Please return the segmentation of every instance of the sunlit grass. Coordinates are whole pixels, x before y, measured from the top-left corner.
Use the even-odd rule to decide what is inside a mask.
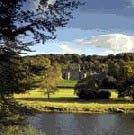
[[[118,91],[116,90],[112,90],[111,93],[111,97],[109,98],[113,99],[117,99],[118,97]]]
[[[30,93],[22,94],[15,95],[16,100],[17,99],[19,103],[26,105],[26,106],[35,108],[40,111],[44,111],[44,107],[54,107],[66,109],[66,111],[77,112],[81,112],[87,110],[88,110],[91,112],[108,112],[106,111],[110,109],[108,108],[113,108],[118,109],[116,108],[130,109],[134,108],[134,106],[133,102],[126,102],[125,100],[121,101],[118,101],[117,94],[117,92],[116,91],[112,91],[111,95],[111,99],[109,100],[92,100],[88,101],[84,100],[79,100],[77,96],[75,95],[74,94],[74,90],[72,89],[61,89],[53,95],[51,95],[51,99],[49,100],[47,100],[47,96],[43,94],[43,91],[38,89],[39,90],[35,90],[28,92]]]
[[[59,87],[64,87],[68,88],[69,87],[73,87],[77,84],[77,80],[61,80],[61,81],[58,86]]]
[[[15,94],[14,97],[17,98],[47,98],[47,95],[44,95],[44,94],[43,90],[39,89],[35,89],[37,90],[34,90],[27,92],[24,94]],[[78,96],[74,95],[74,90],[72,89],[58,89],[58,91],[54,94],[53,94],[49,97],[54,98],[65,98],[63,97],[70,98],[75,98]]]
[[[111,95],[110,98],[111,99],[117,99],[118,97],[118,91],[115,89],[110,89],[106,90],[108,89],[103,89],[103,91],[109,91]]]
[[[75,95],[74,94],[74,89],[72,88],[66,88],[69,86],[75,86],[73,85],[77,82],[76,81],[68,80],[62,80],[61,84],[59,85],[64,86],[68,86],[65,88],[60,88],[55,94],[50,96],[51,98],[49,101],[46,94],[45,96],[43,90],[39,89],[34,90],[30,91],[25,94],[18,94],[14,95],[18,102],[25,105],[29,107],[35,108],[40,111],[44,111],[44,107],[62,108],[69,112],[72,111],[79,112],[87,110],[91,112],[107,112],[110,108],[114,108],[115,109],[120,108],[127,109],[134,108],[134,104],[131,102],[129,102],[128,98],[121,98],[123,99],[118,98],[118,94],[117,90],[113,89],[114,90],[105,90],[111,92],[111,96],[109,100],[88,100],[90,101],[85,100],[81,100]]]

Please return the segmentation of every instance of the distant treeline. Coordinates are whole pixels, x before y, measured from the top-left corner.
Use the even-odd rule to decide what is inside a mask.
[[[119,92],[119,96],[129,96],[133,98],[134,101],[134,54],[132,53],[123,53],[125,54],[109,55],[107,56],[89,55],[67,54],[64,55],[60,54],[37,55],[35,56],[26,56],[25,55],[24,60],[31,64],[28,67],[32,70],[28,70],[31,72],[29,73],[39,74],[40,76],[41,69],[42,71],[41,67],[44,67],[43,73],[45,72],[50,75],[49,83],[54,78],[54,79],[62,74],[62,69],[75,69],[88,70],[91,74],[90,74],[84,79],[83,79],[76,84],[75,88],[76,92],[79,97],[79,98],[90,99],[91,97],[97,99],[95,98],[100,98],[100,95],[104,95],[104,93],[105,93],[107,98],[109,97],[109,93],[104,92],[100,93],[100,89],[115,89]],[[52,71],[48,72],[50,68],[54,69]],[[55,76],[56,77],[53,77],[53,72]],[[92,72],[97,72],[94,74],[95,73],[92,74]],[[58,68],[56,70],[56,67],[60,67]],[[46,78],[48,78],[47,75]]]
[[[121,53],[123,54],[119,54],[115,55],[111,54],[107,56],[92,55],[88,55],[82,54],[83,55],[75,54],[41,54],[41,56],[43,56],[51,61],[51,63],[57,63],[61,65],[62,69],[78,69],[80,68],[82,70],[89,70],[97,72],[105,71],[106,73],[108,69],[108,64],[112,62],[113,63],[119,64],[125,62],[129,62],[134,61],[134,53]],[[33,58],[38,56],[40,55],[36,55],[32,56],[24,56],[26,57],[24,58],[29,57]]]

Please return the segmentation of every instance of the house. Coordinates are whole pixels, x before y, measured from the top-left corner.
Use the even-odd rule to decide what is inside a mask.
[[[81,80],[85,78],[90,75],[94,77],[94,79],[98,80],[100,83],[103,79],[104,81],[104,78],[108,75],[104,72],[99,72],[101,73],[94,72],[87,70],[79,70],[73,69],[75,70],[71,69],[66,69],[62,70],[62,78],[68,80]]]
[[[70,69],[72,70],[66,69],[65,68],[62,72],[62,78],[68,80],[80,80],[86,78],[89,72],[89,71],[84,70],[82,71],[76,70]]]

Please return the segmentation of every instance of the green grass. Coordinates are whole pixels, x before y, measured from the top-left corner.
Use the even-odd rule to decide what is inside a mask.
[[[74,94],[74,89],[72,88],[63,88],[65,89],[59,88],[57,92],[56,93],[51,95],[51,97],[50,95],[51,99],[56,99],[56,97],[58,101],[59,98],[68,98],[68,103],[69,101],[69,99],[75,98],[79,98]],[[38,98],[43,99],[45,99],[43,100],[47,99],[47,95],[44,95],[44,94],[43,90],[37,89],[36,90],[32,90],[24,94],[15,94],[15,98],[21,99],[22,98],[27,98],[31,99],[29,98],[34,99],[32,98],[36,99],[40,99]],[[118,92],[115,90],[111,90],[110,93],[111,91],[111,97],[109,98],[114,99],[118,99]],[[106,90],[104,91],[108,91],[110,90]]]
[[[47,95],[44,95],[44,94],[43,90],[37,89],[35,90],[33,90],[28,92],[24,94],[15,94],[15,98],[36,98],[34,99],[38,98],[36,99],[40,98],[43,99],[47,99]],[[51,97],[50,95],[51,99],[56,98],[75,98],[78,96],[74,95],[74,90],[72,89],[66,89],[68,88],[64,89],[60,89],[60,87],[56,93],[51,95]]]
[[[113,99],[117,99],[118,97],[118,91],[116,90],[111,90],[111,97],[109,98]]]
[[[111,94],[111,96],[109,100],[91,100],[89,101],[85,100],[81,100],[75,95],[74,94],[74,89],[69,87],[74,87],[74,86],[77,82],[78,81],[66,80],[62,80],[59,86],[64,88],[59,88],[59,89],[55,94],[50,96],[52,98],[49,100],[47,99],[47,95],[44,95],[43,90],[38,89],[30,91],[25,94],[18,94],[14,95],[18,102],[27,106],[30,107],[37,109],[39,111],[47,111],[43,108],[47,107],[48,108],[61,108],[66,111],[69,112],[85,112],[85,110],[89,112],[110,112],[108,111],[112,108],[114,110],[122,108],[125,112],[129,112],[132,108],[132,112],[134,112],[134,104],[131,102],[129,102],[128,98],[118,98],[118,94],[117,90],[110,90]],[[110,91],[108,90],[107,90],[105,91]]]
[[[57,86],[63,88],[61,87],[65,88],[69,88],[72,87],[72,88],[77,84],[77,80],[61,80],[60,84]]]
[[[61,89],[53,95],[51,95],[51,99],[49,100],[48,100],[46,95],[44,95],[42,90],[37,89],[37,90],[30,91],[30,92],[25,94],[21,94],[15,95],[15,97],[19,103],[23,104],[29,107],[35,108],[39,111],[47,111],[43,108],[48,107],[56,108],[54,107],[66,109],[65,110],[65,111],[70,112],[85,112],[85,110],[88,112],[109,112],[109,111],[112,107],[113,111],[115,109],[121,108],[126,112],[132,109],[133,111],[134,105],[132,102],[121,101],[115,100],[115,97],[117,97],[117,95],[116,91],[113,91],[112,94],[112,99],[110,100],[92,100],[88,101],[84,100],[79,100],[76,95],[72,94],[74,93],[74,90],[72,89]]]
[[[109,91],[111,94],[110,99],[118,99],[118,91],[115,89],[108,90],[106,89],[101,89],[104,91]]]

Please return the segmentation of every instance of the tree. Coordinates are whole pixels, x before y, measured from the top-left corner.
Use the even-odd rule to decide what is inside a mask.
[[[91,77],[91,76],[87,78],[80,81],[76,84],[74,90],[75,88],[75,92],[80,99],[89,99],[87,100],[92,99],[109,99],[111,95],[112,94],[108,91],[103,91],[100,89],[100,85],[98,80],[93,77]]]
[[[108,75],[112,76],[117,79],[121,78],[120,77],[120,65],[118,63],[110,62],[108,64]]]
[[[100,87],[103,89],[117,89],[117,80],[112,76],[107,76],[102,82]]]
[[[122,62],[120,73],[121,71],[121,75],[119,81],[118,79],[118,83],[119,85],[118,90],[121,96],[123,95],[124,96],[129,96],[133,98],[134,100],[134,86],[133,88],[134,82],[134,63],[132,62],[124,62],[123,64]]]
[[[29,66],[30,64],[24,64],[23,66],[22,62],[19,62],[20,57],[19,54],[20,54],[24,51],[31,51],[29,47],[35,44],[40,42],[44,43],[47,40],[51,39],[55,39],[55,32],[58,27],[65,27],[68,22],[72,16],[72,11],[77,8],[81,5],[80,2],[78,2],[67,0],[55,0],[54,3],[50,3],[49,0],[30,0],[32,1],[26,0],[0,0],[0,53],[1,57],[0,68],[1,69],[0,74],[0,83],[1,85],[0,92],[4,96],[9,96],[16,92],[21,92],[21,90],[27,91],[26,90],[30,89],[30,81],[29,85],[25,85],[23,84],[28,84],[26,80],[31,78],[31,74],[30,71],[34,69],[36,66],[36,71],[37,69],[37,65],[33,65]],[[33,11],[33,8],[25,8],[26,6],[24,5],[31,5],[33,6],[36,2],[36,6]],[[26,3],[30,1],[30,4]],[[24,68],[20,70],[20,67]],[[32,75],[34,75],[33,72]]]
[[[72,16],[72,11],[77,8],[82,4],[79,2],[68,0],[54,0],[52,4],[49,0],[36,0],[32,1],[26,0],[10,0],[6,1],[4,0],[0,0],[0,49],[7,51],[11,51],[13,52],[20,53],[23,51],[30,51],[29,46],[33,44],[41,42],[41,40],[43,44],[46,40],[53,39],[55,39],[55,34],[56,28],[61,27],[65,27],[68,22]],[[27,8],[27,10],[25,5],[28,5],[28,2],[30,2],[30,5],[35,7],[34,10],[31,8]],[[30,42],[28,37],[29,37],[31,38]]]
[[[15,101],[13,97],[13,94],[16,93],[24,93],[24,92],[33,88],[35,84],[34,83],[32,79],[31,73],[29,72],[29,68],[27,68],[27,63],[23,63],[22,57],[19,56],[14,54],[14,56],[12,53],[0,51],[0,117],[4,119],[5,120],[4,118],[8,116],[11,116],[11,114],[19,114],[19,116],[23,113],[24,109],[24,108],[22,109],[21,105],[18,105]]]
[[[1,51],[0,54],[0,63],[1,61],[0,68],[0,93],[1,99],[3,99],[4,101],[5,96],[9,96],[8,97],[13,95],[13,93],[16,93],[23,92],[27,89],[28,89],[30,84],[28,77],[28,73],[29,73],[27,69],[25,69],[24,63],[22,61],[21,57],[20,57],[17,55],[13,55],[9,53],[6,53]]]
[[[28,57],[30,56],[24,57],[25,64],[26,63],[28,63],[28,69],[31,75],[30,75],[32,79],[31,79],[34,84],[34,89],[35,87],[38,88],[42,88],[40,89],[44,91],[45,92],[43,93],[48,95],[48,99],[50,99],[50,95],[55,93],[57,90],[57,85],[61,79],[61,66],[59,64],[55,63],[52,64],[50,60],[42,55],[38,55],[36,56],[32,56]]]
[[[74,90],[75,88],[75,92],[77,96],[81,99],[96,99],[97,98],[97,94],[99,91],[99,84],[97,80],[96,81],[93,77],[90,77],[86,78],[82,80],[81,80],[76,84]]]
[[[58,84],[61,79],[61,67],[57,64],[53,64],[55,65],[52,65],[49,67],[47,72],[43,74],[40,80],[41,80],[41,83],[39,83],[41,90],[45,91],[44,92],[44,95],[45,93],[48,97],[48,101],[50,99],[50,95],[53,94],[58,90],[57,87]]]

